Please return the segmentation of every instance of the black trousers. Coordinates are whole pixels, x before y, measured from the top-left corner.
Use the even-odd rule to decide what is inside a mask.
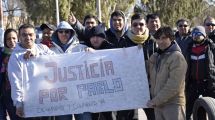
[[[190,120],[191,119],[191,115],[193,110],[193,107],[195,102],[199,97],[201,95],[204,97],[211,97],[215,98],[215,90],[210,90],[206,88],[208,87],[200,85],[195,85],[195,84],[193,85],[189,85],[191,86],[187,87],[185,92],[186,96],[186,120]]]
[[[155,116],[154,109],[152,108],[145,108],[143,109],[146,115],[148,120],[155,120]]]

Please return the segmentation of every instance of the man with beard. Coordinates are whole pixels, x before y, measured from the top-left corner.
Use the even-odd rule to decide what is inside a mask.
[[[190,44],[188,51],[190,52],[188,57],[186,58],[190,58],[187,60],[188,66],[187,78],[186,85],[186,119],[189,120],[191,116],[193,107],[195,100],[199,98],[200,94],[204,97],[206,96],[215,98],[215,84],[214,79],[215,77],[213,73],[215,72],[214,65],[215,65],[214,61],[215,49],[215,45],[211,40],[206,37],[206,32],[203,26],[196,26],[192,31],[192,36],[193,40],[192,44]],[[202,118],[198,118],[202,120],[204,119]]]

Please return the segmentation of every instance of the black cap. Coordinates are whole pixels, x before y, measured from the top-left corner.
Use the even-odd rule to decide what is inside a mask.
[[[89,34],[89,38],[93,37],[94,36],[98,36],[105,39],[106,37],[105,30],[105,26],[102,24],[101,24],[97,25],[97,26],[90,29]]]
[[[56,27],[54,25],[46,23],[43,23],[40,27],[41,30],[45,30],[43,29],[48,28],[54,31],[56,30]]]

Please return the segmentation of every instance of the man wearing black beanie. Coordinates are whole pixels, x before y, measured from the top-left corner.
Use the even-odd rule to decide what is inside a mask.
[[[90,39],[90,43],[93,48],[96,49],[108,49],[113,48],[113,45],[109,42],[106,40],[105,27],[103,24],[101,24],[97,26],[92,28],[89,32],[88,35]]]

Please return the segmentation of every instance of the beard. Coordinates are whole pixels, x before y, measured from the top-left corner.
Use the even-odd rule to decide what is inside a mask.
[[[202,44],[204,41],[204,39],[195,39],[194,42],[196,44]]]

